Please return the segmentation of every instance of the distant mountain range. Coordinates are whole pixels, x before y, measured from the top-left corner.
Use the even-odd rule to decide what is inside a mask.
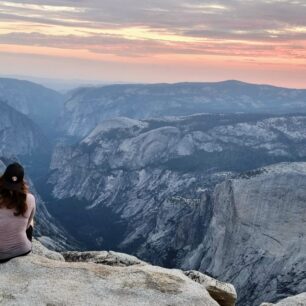
[[[62,110],[65,96],[55,91],[32,82],[6,78],[0,78],[0,101],[6,102],[10,106],[28,117],[38,124],[43,131],[49,132],[55,128],[55,118],[57,118]]]
[[[237,81],[227,81],[215,83],[188,83],[166,84],[134,85],[116,85],[97,87],[80,88],[72,91],[65,103],[65,109],[62,116],[61,123],[64,132],[70,135],[84,137],[99,123],[106,119],[121,116],[140,119],[147,118],[169,116],[183,116],[198,113],[234,113],[238,112],[249,113],[280,113],[306,112],[306,90],[285,89],[266,85],[259,85],[249,84]]]
[[[47,142],[40,128],[30,119],[25,115],[18,111],[14,108],[0,100],[0,140],[1,138],[0,147],[0,154],[7,157],[14,156],[18,156],[21,158],[25,158],[39,152],[42,154],[47,153],[46,151],[48,148]]]

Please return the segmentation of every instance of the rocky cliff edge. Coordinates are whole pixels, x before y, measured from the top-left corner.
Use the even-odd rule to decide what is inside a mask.
[[[140,305],[163,305],[230,306],[235,305],[236,297],[235,288],[230,284],[222,283],[196,271],[183,271],[176,269],[167,269],[148,264],[132,256],[126,254],[109,251],[79,252],[74,251],[58,253],[47,249],[38,241],[34,239],[32,252],[26,256],[17,257],[5,263],[0,264],[0,305],[46,305],[50,306],[69,305],[131,305],[135,306]]]

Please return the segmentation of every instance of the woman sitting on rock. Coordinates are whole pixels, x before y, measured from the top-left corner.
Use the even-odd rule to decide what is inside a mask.
[[[3,174],[0,178],[0,263],[5,262],[15,257],[25,255],[31,252],[32,248],[32,234],[34,225],[33,220],[36,210],[35,196],[28,192],[28,188],[24,179],[24,168],[18,163],[13,163],[8,166]]]

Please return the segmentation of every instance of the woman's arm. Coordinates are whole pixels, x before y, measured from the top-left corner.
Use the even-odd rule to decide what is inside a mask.
[[[27,228],[27,229],[32,225],[33,228],[34,226],[34,217],[36,210],[36,203],[35,198],[32,194],[28,194],[29,203],[31,203],[32,210],[28,221]]]

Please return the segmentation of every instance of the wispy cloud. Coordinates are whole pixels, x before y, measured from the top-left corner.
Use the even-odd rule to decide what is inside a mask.
[[[94,54],[108,54],[119,57],[154,57],[181,54],[200,57],[206,55],[219,56],[223,58],[241,57],[245,61],[257,61],[259,56],[269,62],[279,61],[289,63],[291,59],[301,60],[306,59],[306,2],[302,0],[160,0],[151,1],[135,0],[44,0],[40,1],[36,0],[0,1],[0,44],[8,46],[16,45],[39,48],[50,48],[50,54],[53,48],[69,50],[85,50]]]
[[[38,3],[37,4],[29,3],[20,3],[16,2],[2,1],[0,5],[4,8],[11,9],[21,9],[29,11],[52,12],[84,12],[84,9],[76,7],[70,6],[65,6],[59,5],[61,6],[55,5],[50,5]]]
[[[41,34],[51,34],[50,26],[54,26],[53,35],[63,33],[84,36],[84,32],[92,33],[96,36],[99,31],[103,37],[105,31],[120,29],[113,35],[120,35],[125,38],[127,33],[135,33],[134,38],[153,40],[180,40],[188,43],[193,40],[241,40],[249,44],[249,41],[279,41],[306,40],[306,6],[304,1],[280,1],[276,0],[264,1],[240,1],[236,0],[218,1],[194,1],[174,0],[154,1],[154,6],[148,1],[130,0],[120,1],[116,0],[110,1],[31,1],[8,1],[0,2],[1,32],[6,35],[12,33],[12,40],[15,32],[14,23],[23,23],[27,33],[30,28]],[[11,22],[11,29],[7,24]],[[67,37],[68,44],[71,37]],[[47,32],[45,26],[49,27]],[[68,28],[78,28],[73,30]]]

